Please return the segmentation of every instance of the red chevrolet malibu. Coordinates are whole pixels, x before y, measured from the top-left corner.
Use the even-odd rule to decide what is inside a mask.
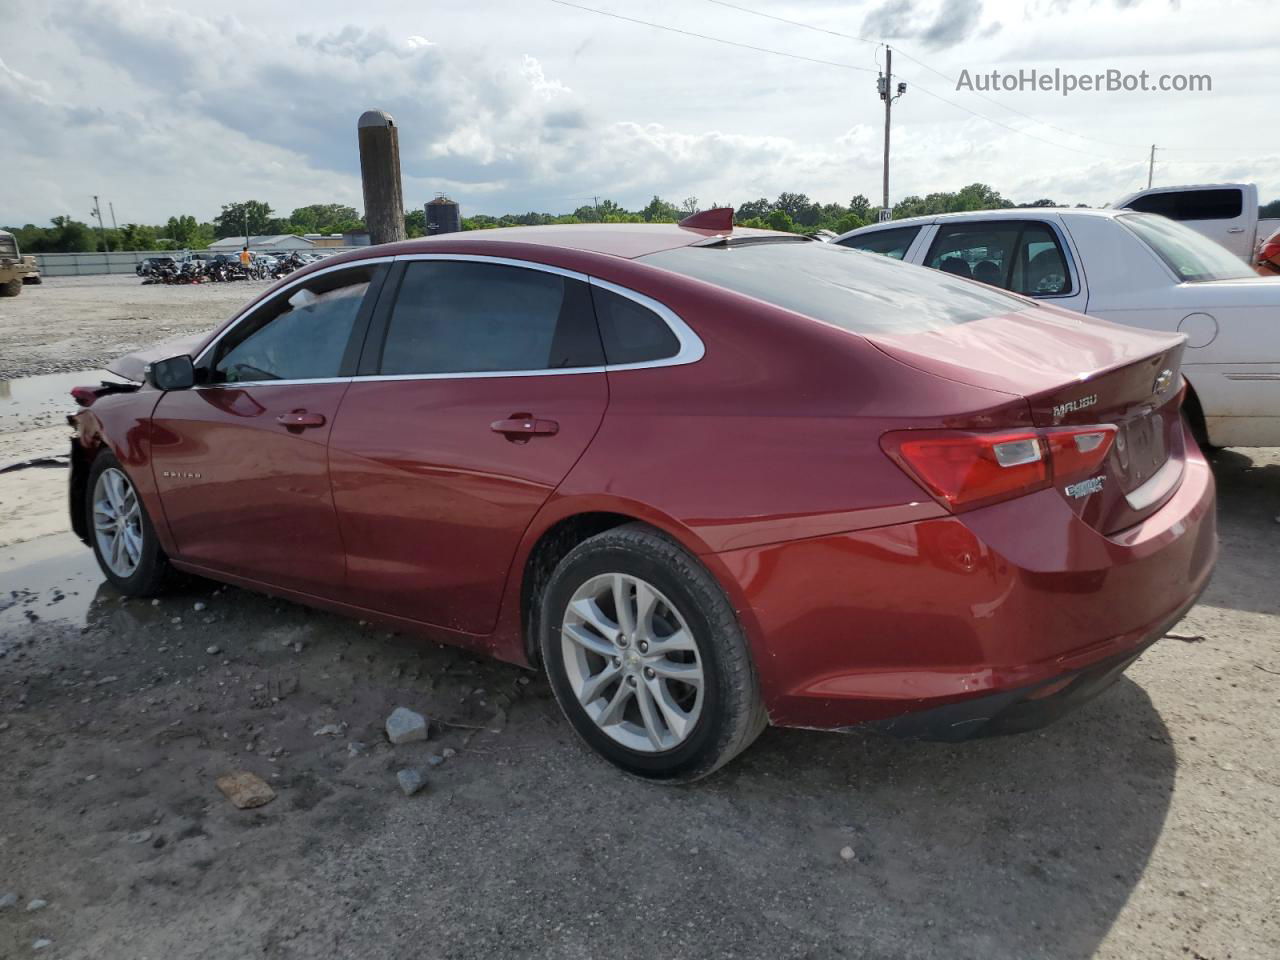
[[[1109,324],[963,279],[791,235],[736,229],[721,210],[675,225],[579,225],[472,232],[383,246],[319,262],[284,279],[201,343],[134,370],[138,385],[76,388],[71,518],[112,584],[130,596],[156,592],[170,567],[426,634],[503,660],[542,667],[568,720],[588,744],[622,769],[657,780],[688,781],[713,771],[748,746],[767,724],[837,729],[868,723],[902,735],[950,738],[1029,730],[1097,694],[1184,614],[1206,584],[1216,556],[1213,477],[1180,417],[1182,337]]]

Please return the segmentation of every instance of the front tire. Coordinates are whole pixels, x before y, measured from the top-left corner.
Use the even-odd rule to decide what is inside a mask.
[[[23,282],[21,278],[17,278],[0,285],[0,296],[5,297],[16,297],[22,292]]]
[[[99,565],[107,580],[124,595],[134,597],[150,596],[160,591],[169,569],[168,561],[160,547],[155,530],[133,483],[116,457],[105,450],[93,462],[86,486],[85,512],[92,546]]]
[[[612,763],[635,776],[671,783],[690,782],[714,772],[751,744],[767,724],[758,681],[742,630],[727,598],[710,573],[681,546],[645,525],[629,524],[592,537],[571,550],[552,573],[541,604],[540,649],[553,691],[567,719],[587,744]]]

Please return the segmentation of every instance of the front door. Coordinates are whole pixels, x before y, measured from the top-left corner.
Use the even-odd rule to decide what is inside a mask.
[[[393,309],[381,309],[369,336],[373,376],[356,378],[345,395],[330,441],[330,465],[339,522],[348,556],[348,592],[353,603],[467,634],[482,635],[493,630],[503,589],[517,545],[534,515],[582,454],[601,422],[609,393],[588,285],[582,279],[552,271],[479,261],[422,258],[398,264],[387,290],[400,281]]]
[[[153,415],[153,465],[166,519],[181,559],[213,570],[299,591],[335,595],[341,588],[346,567],[328,479],[327,446],[334,421],[349,382],[383,266],[320,272],[285,290],[234,325],[199,359],[197,387],[164,394]]]

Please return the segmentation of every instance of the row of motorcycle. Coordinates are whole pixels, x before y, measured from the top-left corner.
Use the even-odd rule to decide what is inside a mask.
[[[236,256],[218,255],[210,259],[189,258],[181,262],[171,259],[148,259],[137,266],[136,271],[143,284],[192,284],[214,282],[231,282],[241,280],[270,280],[286,276],[306,263],[296,252],[288,256],[268,258],[256,257],[245,267]]]

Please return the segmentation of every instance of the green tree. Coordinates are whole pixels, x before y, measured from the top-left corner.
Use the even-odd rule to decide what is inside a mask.
[[[164,240],[170,243],[172,249],[197,249],[205,247],[214,239],[214,229],[211,223],[198,223],[195,217],[190,215],[170,216],[162,231]]]
[[[426,232],[426,218],[424,209],[419,208],[414,210],[405,212],[405,220],[406,236],[409,238],[418,238],[424,236]]]
[[[790,215],[784,210],[776,209],[768,215],[767,220],[768,227],[774,230],[794,232],[795,226]]]
[[[361,219],[356,209],[347,205],[331,203],[327,204],[314,204],[294,209],[287,220],[302,233],[336,233],[348,230],[361,223]]]
[[[860,220],[865,224],[871,221],[873,214],[871,203],[865,195],[857,194],[851,200],[848,209],[849,214]]]
[[[1275,218],[1280,217],[1280,198],[1263,205],[1259,209],[1259,218]]]
[[[260,201],[249,201],[240,203],[223,204],[220,214],[214,218],[213,223],[219,237],[244,236],[247,229],[248,235],[257,235],[269,232],[273,210],[267,203]]]
[[[639,213],[645,222],[677,222],[681,217],[681,212],[677,206],[662,199],[656,193],[652,199]]]
[[[740,223],[750,220],[765,220],[774,208],[773,203],[766,198],[759,198],[758,200],[747,201],[735,209],[735,219]]]
[[[117,232],[118,248],[133,251],[157,249],[157,228],[153,226],[141,225],[134,223],[128,223]]]

